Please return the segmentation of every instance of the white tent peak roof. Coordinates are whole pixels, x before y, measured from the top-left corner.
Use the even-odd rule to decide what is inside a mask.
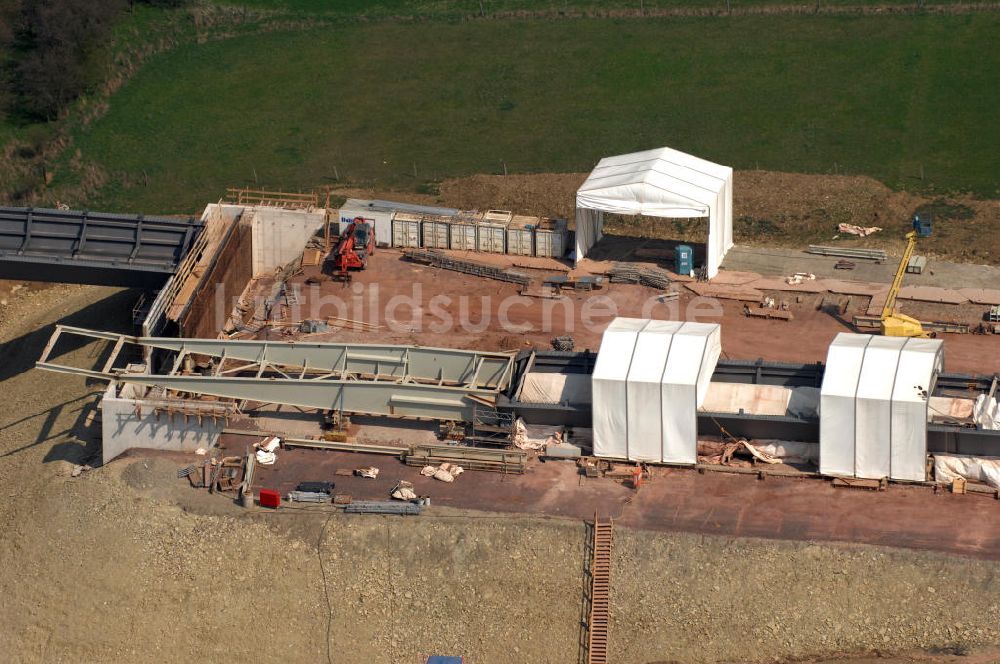
[[[669,147],[664,147],[627,154],[611,156],[602,158],[596,168],[617,167],[632,165],[633,170],[640,170],[654,164],[672,165],[685,168],[711,176],[717,179],[725,179],[732,175],[733,169],[680,151]]]
[[[708,206],[715,204],[719,193],[732,174],[732,169],[668,148],[602,158],[578,191],[578,200],[597,196],[622,202],[634,211],[644,214],[662,214],[664,206],[683,207],[695,210],[704,215],[709,214]]]

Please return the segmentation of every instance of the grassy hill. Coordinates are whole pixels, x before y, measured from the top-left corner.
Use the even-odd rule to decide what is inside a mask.
[[[913,0],[819,0],[739,0],[688,0],[340,0],[333,2],[326,0],[223,0],[220,4],[307,13],[369,19],[391,17],[459,17],[517,12],[597,12],[642,11],[650,13],[697,8],[736,10],[766,6],[800,6],[808,10],[850,7],[894,7],[913,8],[918,4]],[[942,6],[968,4],[967,0],[924,0],[922,6]]]
[[[290,188],[319,186],[339,179],[411,188],[445,177],[486,171],[586,171],[604,154],[668,145],[740,168],[869,174],[897,188],[971,191],[995,197],[1000,161],[996,108],[1000,107],[1000,15],[982,13],[958,16],[900,15],[874,17],[755,16],[728,18],[504,20],[337,23],[309,31],[267,34],[183,47],[154,59],[111,99],[110,112],[75,136],[83,160],[96,163],[109,175],[108,183],[88,206],[154,212],[188,211],[217,196],[228,186],[254,183]],[[306,9],[319,3],[290,0],[281,4]],[[53,185],[72,181],[63,168]]]

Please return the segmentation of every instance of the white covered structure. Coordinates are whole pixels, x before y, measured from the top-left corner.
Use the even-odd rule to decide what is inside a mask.
[[[840,333],[829,347],[820,400],[820,473],[825,475],[880,479],[924,481],[926,477],[928,398],[943,367],[943,341],[930,339],[888,337]]]
[[[697,460],[697,411],[704,400],[721,351],[721,327],[717,324],[616,318],[604,333],[592,377],[593,447],[595,456],[638,461],[695,464]]]
[[[672,218],[707,218],[709,227],[706,249],[707,277],[715,277],[726,253],[733,246],[732,191],[733,168],[716,164],[670,148],[652,150],[603,158],[576,193],[576,237],[575,258],[578,262],[602,236],[604,213]]]

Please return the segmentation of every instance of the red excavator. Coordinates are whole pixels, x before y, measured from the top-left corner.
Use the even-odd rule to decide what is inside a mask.
[[[373,254],[375,246],[375,238],[373,225],[361,217],[356,217],[340,237],[337,245],[333,250],[329,251],[325,260],[324,271],[334,279],[350,280],[349,270],[361,270],[366,268],[368,256]]]

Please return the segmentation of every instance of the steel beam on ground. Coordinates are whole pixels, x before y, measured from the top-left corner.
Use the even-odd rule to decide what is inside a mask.
[[[497,397],[511,382],[514,354],[404,346],[210,340],[136,337],[58,325],[36,365],[41,369],[217,397],[373,415],[403,416],[470,421],[477,403],[495,406]],[[63,334],[115,342],[113,351],[100,371],[55,364],[49,359]],[[113,368],[125,344],[176,351],[177,358],[168,374],[129,373]],[[186,353],[216,357],[220,363],[210,375],[179,373]],[[234,361],[243,365],[221,372],[224,361]]]
[[[495,399],[495,393],[489,390],[471,390],[467,388],[379,381],[319,379],[235,377],[123,374],[115,377],[123,382],[160,387],[170,390],[227,398],[326,410],[333,410],[370,415],[400,416],[467,421],[472,418],[474,403],[469,397],[476,396],[485,399]]]

